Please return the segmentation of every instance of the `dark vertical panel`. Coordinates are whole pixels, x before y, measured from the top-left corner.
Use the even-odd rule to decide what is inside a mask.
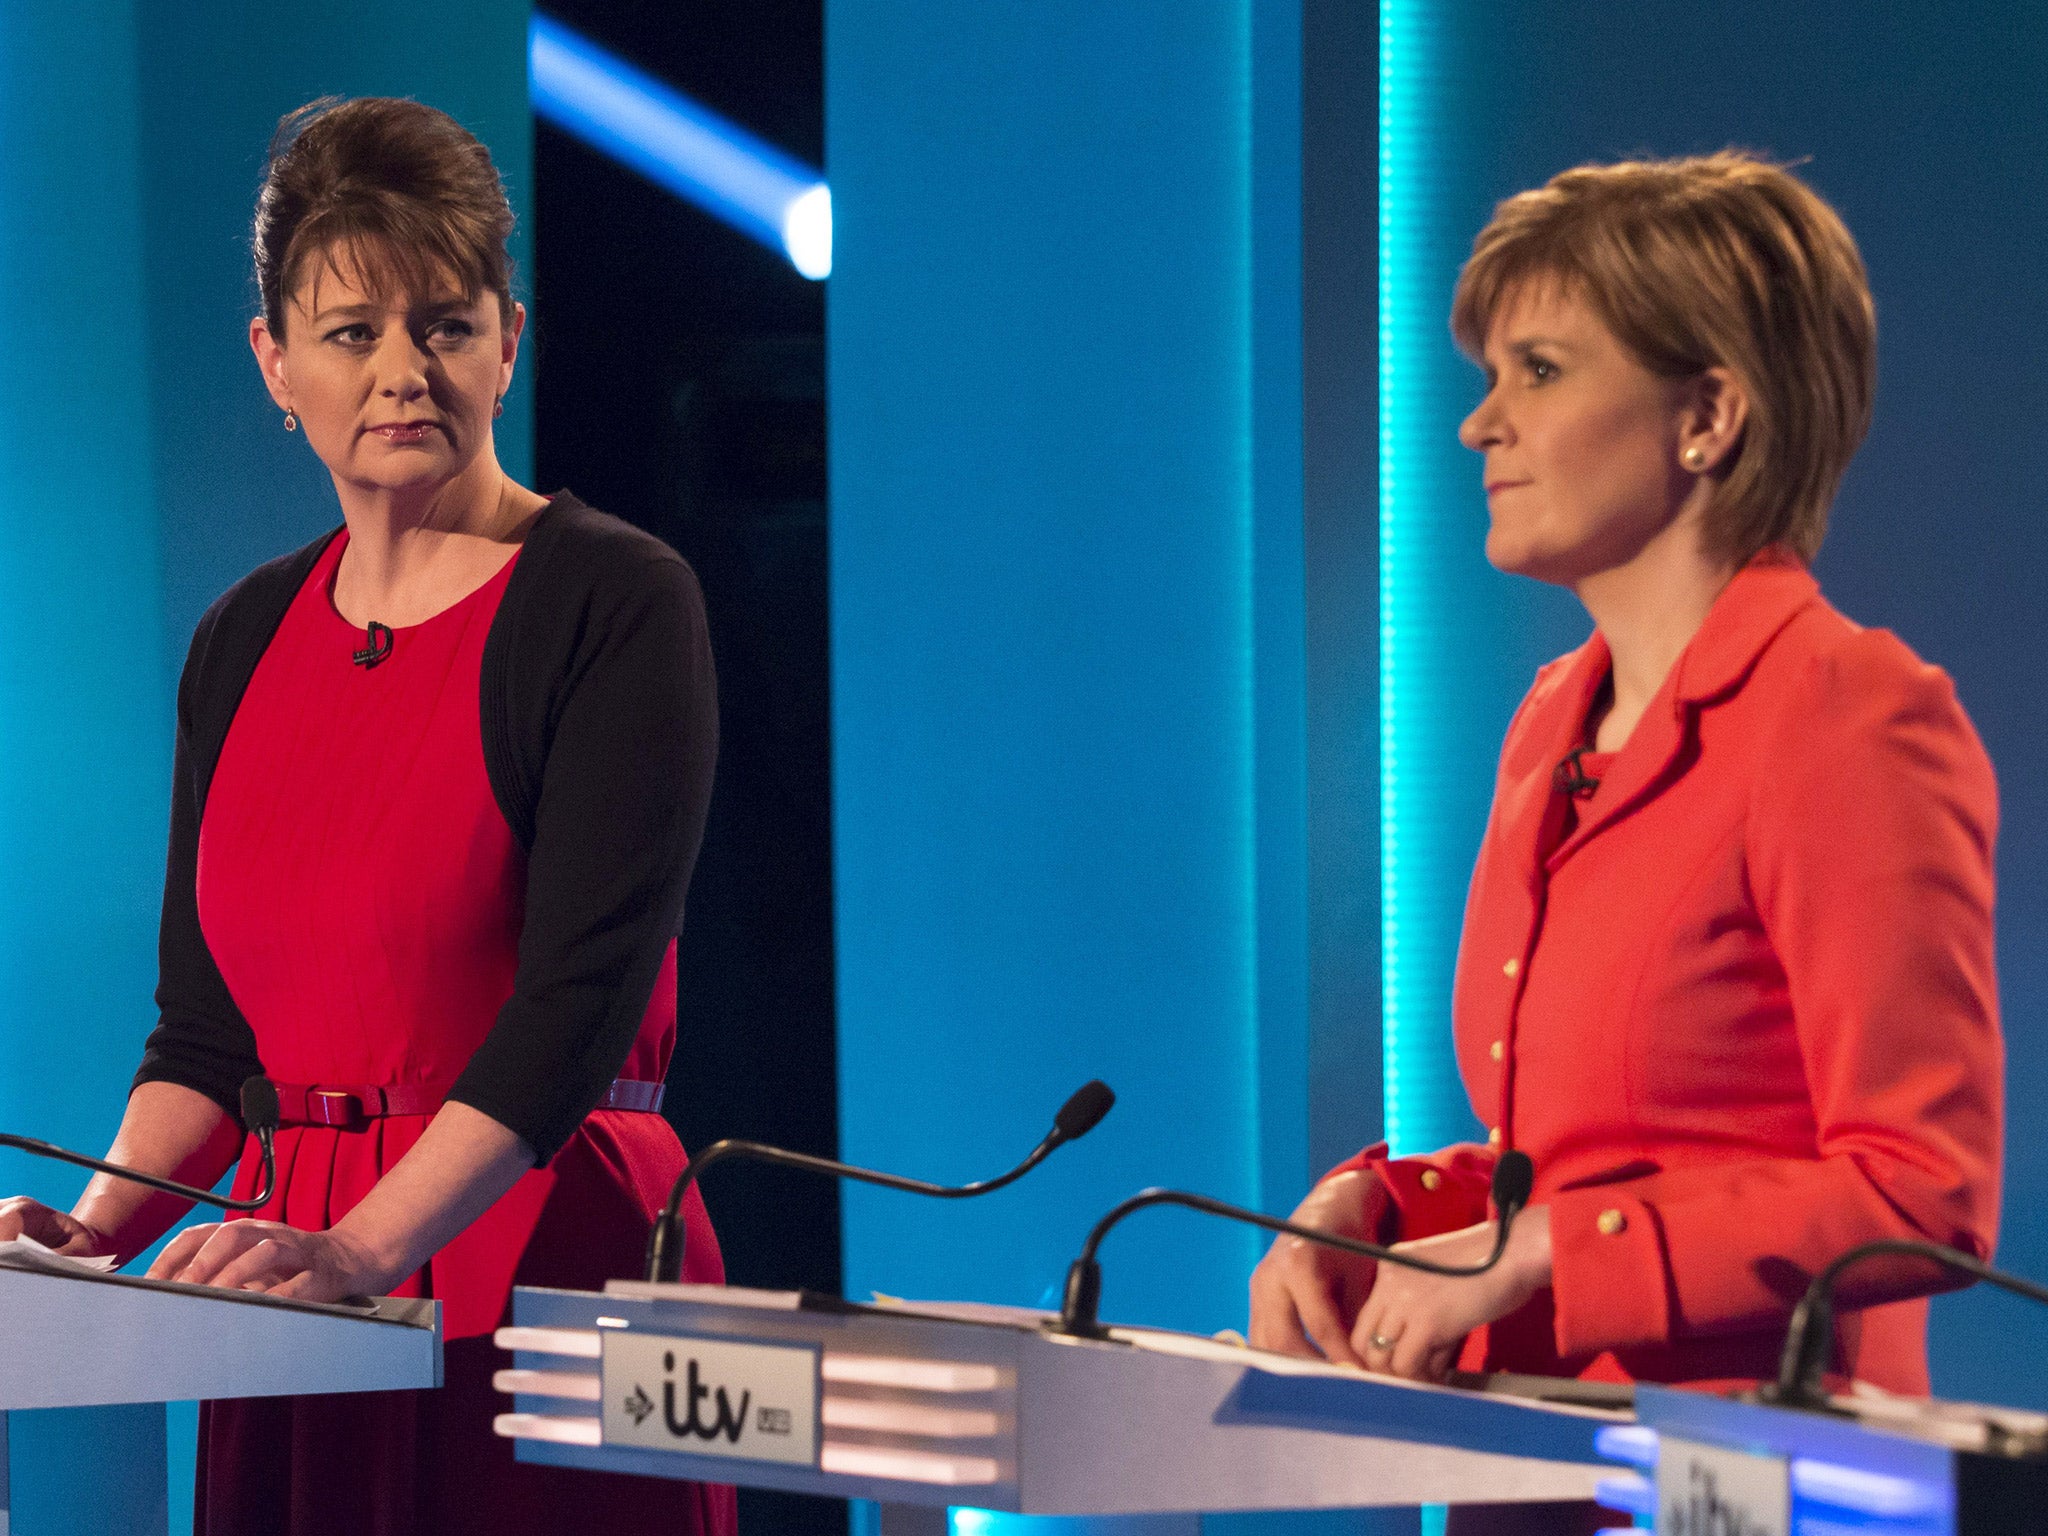
[[[1376,364],[1377,206],[1377,32],[1375,11],[1352,0],[1305,0],[1302,8],[1301,303],[1308,742],[1309,935],[1310,939],[1309,1154],[1311,1178],[1379,1135],[1381,1113],[1379,834],[1377,382]]]
[[[825,515],[824,286],[802,279],[782,257],[545,125],[536,141],[535,335],[539,358],[537,475],[665,538],[689,559],[703,582],[720,679],[721,754],[705,840],[689,899],[680,957],[680,1026],[667,1111],[691,1150],[732,1134],[829,1155],[837,1150],[833,995],[829,684]],[[638,5],[626,0],[561,0],[546,13],[809,164],[823,161],[823,45],[821,0],[709,0],[684,7]],[[732,1282],[836,1292],[840,1285],[838,1190],[824,1181],[728,1163],[705,1187]],[[752,1536],[824,1536],[846,1530],[845,1503],[742,1489],[741,1529]]]

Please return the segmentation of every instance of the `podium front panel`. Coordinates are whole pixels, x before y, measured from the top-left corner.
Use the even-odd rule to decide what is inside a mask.
[[[1409,1383],[1290,1361],[1189,1337],[1133,1331],[1105,1341],[1049,1335],[1034,1319],[962,1316],[973,1309],[874,1308],[808,1303],[790,1294],[632,1285],[604,1294],[522,1289],[515,1294],[515,1327],[499,1335],[513,1355],[499,1382],[513,1400],[497,1426],[525,1461],[767,1488],[901,1505],[956,1505],[1030,1514],[1101,1515],[1588,1499],[1605,1470],[1593,1445],[1596,1431],[1628,1416]],[[600,1360],[606,1332],[637,1331],[679,1340],[735,1340],[814,1347],[821,1353],[820,1451],[813,1466],[603,1443]]]

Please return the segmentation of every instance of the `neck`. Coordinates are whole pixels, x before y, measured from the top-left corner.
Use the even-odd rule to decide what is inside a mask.
[[[373,618],[398,626],[421,621],[487,580],[510,556],[545,499],[507,478],[488,448],[451,480],[421,491],[335,482],[350,540],[335,578],[336,608],[354,623]]]
[[[1620,747],[1625,741],[1736,570],[1732,563],[1708,555],[1701,549],[1696,522],[1686,518],[1672,524],[1624,564],[1602,570],[1572,584],[1608,646],[1611,658],[1611,702],[1597,726],[1596,745],[1603,751]]]

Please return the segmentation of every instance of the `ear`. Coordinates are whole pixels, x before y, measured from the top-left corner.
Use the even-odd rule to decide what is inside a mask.
[[[509,393],[520,342],[527,317],[525,306],[515,301],[510,322],[503,327],[501,334],[501,366],[498,393],[500,398]]]
[[[1677,448],[1681,465],[1694,474],[1709,474],[1727,462],[1739,444],[1746,424],[1749,408],[1748,390],[1738,375],[1724,366],[1715,366],[1689,380],[1679,419]]]
[[[285,372],[285,354],[283,345],[273,336],[264,317],[258,316],[250,321],[249,341],[267,389],[280,409],[290,409],[292,405],[291,391]]]

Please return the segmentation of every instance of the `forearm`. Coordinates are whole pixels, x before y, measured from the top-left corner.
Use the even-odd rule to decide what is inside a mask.
[[[130,1096],[121,1126],[105,1160],[202,1188],[210,1188],[237,1160],[244,1138],[238,1123],[211,1099],[180,1084],[160,1081],[140,1084]],[[99,1235],[103,1245],[125,1261],[148,1247],[190,1209],[191,1202],[103,1173],[92,1176],[71,1215]]]
[[[522,1138],[491,1117],[461,1102],[449,1102],[442,1107],[415,1145],[333,1229],[333,1236],[368,1255],[388,1288],[404,1280],[481,1215],[534,1166],[533,1151]]]

